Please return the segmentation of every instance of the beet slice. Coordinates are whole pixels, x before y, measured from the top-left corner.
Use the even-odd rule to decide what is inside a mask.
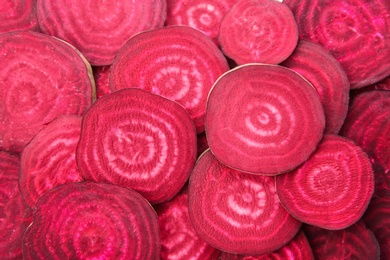
[[[110,66],[93,66],[93,72],[94,78],[96,85],[96,94],[97,98],[99,98],[107,94],[111,93],[111,90],[109,84],[109,78]]]
[[[236,171],[220,163],[208,149],[198,160],[190,176],[188,193],[189,199],[189,215],[194,228],[200,237],[212,246],[227,252],[239,254],[263,254],[279,249],[290,241],[300,229],[301,223],[292,217],[281,205],[276,194],[273,177],[253,175]]]
[[[36,205],[34,213],[34,220],[27,230],[23,242],[23,251],[24,259],[158,259],[160,252],[160,242],[157,215],[149,203],[138,193],[133,190],[109,184],[82,182],[65,184],[52,189],[43,195]]]
[[[40,26],[45,33],[62,39],[72,44],[79,49],[91,64],[97,66],[112,64],[114,57],[126,41],[134,35],[142,31],[162,27],[166,18],[166,0],[138,0],[128,1],[124,0],[118,1],[95,1],[81,2],[77,0],[55,0],[51,1],[41,0],[37,0],[37,13]]]
[[[313,86],[297,73],[282,66],[262,64],[248,64],[236,68],[221,76],[214,85],[208,97],[207,110],[205,122],[206,132],[210,149],[218,159],[230,167],[247,172],[274,175],[294,169],[308,158],[322,138],[325,124],[324,113],[319,97]]]
[[[0,9],[0,33],[22,30],[39,30],[38,22],[36,15],[36,0],[6,0],[1,2]]]
[[[32,212],[30,208],[28,208],[23,199],[18,187],[19,171],[19,157],[0,150],[0,227],[0,231],[2,238],[0,241],[0,259],[22,259],[22,240],[24,232],[32,220]]]
[[[235,61],[239,65],[252,62],[257,62],[273,64],[277,64],[285,60],[292,53],[298,42],[298,28],[294,17],[290,9],[283,3],[273,0],[240,0],[234,5],[221,21],[219,33],[219,43],[224,53]]]
[[[306,39],[313,42],[319,43],[332,53],[341,64],[349,78],[352,89],[364,87],[379,81],[390,74],[390,32],[388,29],[390,26],[390,1],[386,0],[359,0],[343,1],[321,0],[284,0],[284,3],[290,7],[294,14],[299,28],[300,38]]]
[[[24,31],[0,34],[0,63],[2,67],[0,71],[0,119],[0,149],[19,152],[43,126],[61,115],[67,114],[82,115],[91,104],[94,96],[94,86],[91,68],[75,49],[62,41],[40,33]]]
[[[76,160],[83,177],[88,180],[111,183],[131,188],[139,192],[149,201],[154,204],[168,200],[178,193],[188,178],[196,158],[196,134],[194,125],[185,109],[177,103],[162,97],[137,88],[120,90],[102,97],[90,108],[83,118],[81,135],[76,154]]]
[[[35,135],[31,141],[24,148],[21,154],[21,164],[19,184],[23,196],[26,202],[30,207],[34,206],[40,196],[45,192],[61,184],[72,182],[79,182],[83,180],[76,164],[75,152],[80,137],[82,117],[71,115],[63,115],[51,122]]]
[[[276,187],[279,198],[284,207],[295,217],[302,222],[328,229],[335,230],[347,228],[359,220],[366,209],[374,192],[374,177],[371,164],[367,156],[360,147],[350,140],[341,136],[331,135],[325,135],[314,154],[302,165],[297,169],[293,171],[282,175],[276,176]]]
[[[204,120],[207,96],[212,86],[219,76],[229,69],[227,62],[221,51],[217,47],[207,36],[195,29],[185,26],[173,26],[141,33],[130,39],[122,48],[115,59],[111,69],[109,81],[110,86],[113,91],[124,88],[133,87],[137,87],[178,102],[186,108],[194,122],[198,133],[204,131]]]
[[[329,52],[324,49],[321,45],[303,40],[300,40],[296,48],[291,56],[281,64],[297,72],[307,79],[316,89],[319,94],[324,110],[326,122],[325,129],[325,133],[332,134],[337,134],[340,130],[347,114],[348,109],[349,93],[350,87],[348,79],[344,71],[339,63]]]

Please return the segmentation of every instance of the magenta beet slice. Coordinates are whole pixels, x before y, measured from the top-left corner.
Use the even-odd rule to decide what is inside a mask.
[[[90,67],[75,49],[62,41],[43,34],[34,32],[20,32],[0,34],[0,62],[1,66],[0,75],[0,119],[0,149],[19,152],[43,126],[61,115],[67,114],[82,115],[91,104],[94,96],[94,87]]]
[[[184,108],[175,102],[162,97],[137,88],[120,90],[102,97],[90,108],[83,118],[81,135],[76,154],[76,158],[80,171],[85,179],[101,182],[107,182],[131,188],[137,191],[153,204],[162,202],[170,199],[179,192],[188,178],[196,158],[196,135],[195,128],[188,114]]]
[[[239,65],[254,62],[258,62],[272,64],[277,64],[285,60],[292,53],[298,42],[298,28],[291,10],[283,3],[273,0],[240,0],[234,5],[221,21],[219,33],[219,43],[224,53],[235,61]]]
[[[111,89],[115,91],[119,89],[131,87],[137,87],[162,96],[180,103],[187,110],[194,122],[198,133],[204,131],[204,120],[207,96],[212,86],[219,76],[228,70],[228,65],[226,60],[222,53],[218,48],[207,36],[195,29],[185,26],[173,26],[141,33],[130,39],[122,48],[115,59],[111,69],[109,81]]]
[[[281,64],[297,72],[307,79],[316,89],[319,94],[324,110],[326,122],[325,129],[325,133],[332,134],[337,134],[340,130],[347,114],[348,109],[349,93],[350,87],[348,79],[344,71],[339,63],[329,52],[324,49],[321,45],[303,40],[300,40],[296,48],[291,56]]]
[[[47,125],[33,137],[33,138],[24,148],[21,154],[21,166],[19,183],[22,194],[25,200],[30,207],[34,206],[40,196],[45,192],[61,184],[72,182],[79,182],[83,180],[76,164],[76,148],[80,137],[82,117],[71,115],[65,115],[59,117]]]
[[[343,67],[350,81],[351,87],[353,89],[364,87],[379,81],[390,74],[390,32],[388,29],[390,26],[390,1],[386,0],[363,0],[343,1],[321,0],[284,0],[284,3],[290,7],[293,12],[297,22],[301,39],[302,38],[322,45],[333,54]]]
[[[24,259],[138,259],[158,259],[160,252],[160,242],[157,215],[149,203],[138,193],[133,190],[110,184],[83,182],[65,184],[52,189],[43,195],[36,205],[34,213],[34,220],[27,230],[23,240],[23,251]]]
[[[192,224],[195,230],[201,238],[212,246],[224,251],[237,254],[263,254],[279,249],[290,241],[300,229],[301,223],[292,217],[281,205],[276,194],[273,177],[248,174],[236,171],[220,163],[208,149],[198,160],[191,174],[188,193],[189,199],[189,213]]]
[[[107,94],[111,93],[111,90],[109,84],[109,78],[110,66],[94,66],[93,69],[93,73],[96,86],[96,94],[97,98],[99,98]]]
[[[0,233],[2,238],[0,241],[0,259],[22,259],[22,240],[24,232],[32,220],[32,211],[28,208],[23,199],[18,187],[19,171],[19,157],[0,150]]]
[[[276,176],[276,187],[279,198],[284,207],[295,217],[302,222],[331,230],[342,229],[350,226],[360,219],[367,207],[374,192],[374,177],[371,164],[367,156],[360,147],[350,140],[341,136],[331,135],[325,135],[314,154],[302,165],[297,169],[282,175]]]
[[[0,9],[0,33],[22,30],[38,30],[39,28],[37,19],[36,14],[36,0],[6,0],[1,2]]]
[[[128,1],[124,0],[116,1],[95,1],[81,2],[77,0],[55,0],[51,1],[41,0],[37,0],[37,13],[40,26],[45,33],[62,39],[70,43],[80,50],[90,63],[95,66],[110,65],[118,51],[129,38],[142,31],[162,27],[166,18],[166,0],[138,0]]]
[[[210,149],[218,159],[228,166],[246,172],[274,175],[294,169],[309,158],[322,138],[325,124],[323,109],[317,91],[303,77],[291,70],[277,65],[255,64],[248,64],[234,69],[220,77],[213,87],[208,97],[207,110],[205,122],[206,133]]]

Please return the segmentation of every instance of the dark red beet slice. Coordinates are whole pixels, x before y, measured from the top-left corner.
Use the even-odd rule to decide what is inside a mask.
[[[158,259],[160,252],[160,240],[157,216],[150,204],[138,193],[133,190],[109,184],[82,182],[62,185],[50,190],[41,197],[36,206],[32,225],[27,229],[23,242],[23,251],[24,259],[138,259]]]
[[[173,199],[155,206],[158,217],[161,240],[161,260],[170,259],[174,260],[203,259],[218,259],[220,251],[212,247],[199,238],[190,221],[188,210],[188,186],[185,186]]]
[[[188,178],[196,158],[196,137],[195,128],[188,114],[182,106],[172,101],[140,89],[133,88],[120,90],[102,97],[88,110],[83,119],[81,136],[76,154],[76,158],[80,171],[85,179],[103,182],[107,182],[131,188],[139,192],[153,204],[168,200],[178,193]]]
[[[208,98],[206,118],[205,120],[206,132],[210,149],[219,160],[231,167],[246,172],[274,175],[294,169],[308,158],[322,138],[325,124],[323,109],[317,92],[303,77],[289,69],[277,65],[255,64],[248,64],[234,69],[220,77],[213,87]]]
[[[36,14],[36,0],[6,0],[1,2],[0,9],[0,33],[21,30],[38,30],[39,28],[37,19]]]
[[[352,259],[361,260],[373,259],[372,260],[379,259],[379,245],[373,233],[368,229],[366,227],[362,221],[358,221],[358,222],[346,229],[340,230],[328,230],[313,226],[307,225],[303,225],[303,229],[312,248],[313,253],[316,260],[348,260]]]
[[[206,135],[205,132],[204,132],[197,135],[197,157],[199,157],[203,152],[209,148]]]
[[[75,49],[62,41],[43,34],[34,32],[20,32],[0,34],[0,62],[1,66],[0,75],[0,119],[0,149],[19,152],[44,125],[61,115],[67,114],[82,115],[91,104],[94,93],[92,74],[90,67]]]
[[[162,27],[166,18],[166,0],[138,0],[128,1],[124,0],[116,1],[95,1],[81,2],[77,0],[55,0],[51,1],[41,0],[37,0],[37,13],[40,26],[45,33],[62,39],[72,44],[79,49],[91,64],[96,66],[105,65],[110,65],[118,51],[129,38],[142,31]]]
[[[32,220],[32,211],[28,208],[23,199],[18,187],[19,171],[19,158],[4,151],[0,151],[0,232],[1,236],[0,245],[0,259],[22,259],[22,240],[24,232]]]
[[[318,148],[312,156],[302,165],[297,169],[293,171],[282,175],[276,176],[276,189],[281,202],[288,211],[296,218],[305,223],[332,230],[342,229],[352,225],[360,219],[367,207],[374,192],[374,177],[371,164],[367,156],[360,147],[350,140],[336,135],[325,135]]]
[[[296,18],[299,29],[300,37],[311,41],[319,43],[332,53],[341,64],[349,78],[352,89],[364,87],[379,81],[390,74],[390,32],[388,28],[390,27],[390,1],[386,0],[354,0],[344,1],[322,0],[283,0],[290,7]]]
[[[350,87],[348,79],[344,71],[339,63],[329,52],[324,49],[321,45],[303,40],[300,40],[296,48],[291,56],[281,64],[299,73],[309,81],[316,89],[319,94],[321,102],[323,106],[326,120],[325,133],[332,134],[336,134],[339,132],[347,114],[348,109],[349,93]]]
[[[130,39],[122,48],[115,59],[111,69],[109,81],[111,89],[114,91],[119,89],[131,87],[137,87],[153,93],[161,95],[169,99],[176,101],[186,108],[194,122],[198,133],[204,131],[204,120],[207,96],[212,86],[219,76],[228,70],[228,65],[226,60],[222,53],[212,41],[202,33],[197,30],[190,27],[182,26],[172,26],[156,30],[141,33]]]
[[[107,94],[111,93],[111,90],[109,86],[109,78],[110,66],[94,66],[93,69],[93,73],[96,86],[96,94],[97,98],[99,98]]]
[[[227,167],[219,162],[208,149],[198,160],[194,168],[189,181],[189,213],[191,221],[195,230],[201,238],[211,245],[223,251],[239,254],[263,254],[279,249],[290,241],[300,229],[301,223],[292,217],[281,205],[276,194],[273,177],[255,175],[239,172]]]
[[[220,45],[224,53],[235,61],[239,65],[252,62],[257,62],[273,64],[277,64],[285,60],[292,53],[298,42],[298,28],[291,10],[283,3],[273,0],[240,0],[234,5],[221,21],[219,33],[219,39]]]
[[[45,192],[61,184],[72,182],[79,182],[83,180],[76,164],[75,152],[80,137],[81,127],[81,122],[82,118],[78,116],[68,115],[64,115],[51,122],[40,131],[34,137],[24,148],[21,154],[21,166],[19,183],[22,194],[25,200],[30,207],[34,206],[40,196]]]

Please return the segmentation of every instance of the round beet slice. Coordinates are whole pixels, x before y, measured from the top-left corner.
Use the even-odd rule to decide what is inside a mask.
[[[158,259],[160,252],[160,242],[157,215],[149,203],[138,193],[133,190],[109,184],[102,183],[82,182],[61,185],[45,193],[36,204],[33,222],[26,231],[23,241],[23,253],[24,259],[135,259]]]
[[[214,85],[208,97],[207,110],[205,122],[206,134],[210,149],[220,161],[231,167],[241,171],[271,175],[276,175],[293,169],[309,158],[322,138],[325,125],[324,113],[319,96],[314,87],[301,76],[295,72],[282,66],[262,64],[248,64],[236,68],[221,76]]]
[[[1,2],[0,9],[0,33],[2,33],[20,30],[38,30],[39,28],[37,19],[36,14],[36,0],[6,0]]]
[[[55,0],[51,1],[41,0],[37,0],[37,13],[40,26],[43,32],[60,38],[72,44],[79,49],[91,64],[97,66],[112,64],[114,57],[126,41],[134,35],[142,31],[162,27],[166,18],[166,0],[138,0],[128,1],[124,0],[116,1],[95,1],[81,2],[77,0]]]
[[[241,0],[236,3],[224,17],[221,22],[219,32],[219,42],[224,54],[231,58],[239,65],[254,62],[258,62],[272,64],[277,64],[285,60],[292,53],[298,42],[298,28],[292,12],[285,4],[274,0]]]
[[[105,95],[111,93],[111,90],[109,86],[109,78],[110,66],[94,66],[93,68],[93,72],[94,78],[96,85],[96,94],[97,98],[101,98],[100,97]]]
[[[82,115],[91,105],[94,94],[94,85],[91,68],[76,49],[58,39],[40,33],[24,31],[0,34],[0,62],[1,66],[0,77],[0,149],[19,152],[45,124],[49,123],[57,117],[64,114]]]
[[[284,206],[291,214],[302,222],[328,229],[335,230],[347,228],[359,220],[366,209],[374,192],[374,177],[371,164],[367,156],[360,147],[350,140],[336,135],[325,135],[318,148],[312,156],[302,165],[297,169],[293,171],[282,175],[276,176],[276,189],[281,202]]]
[[[302,223],[293,218],[281,205],[276,194],[273,177],[248,174],[233,170],[220,163],[208,149],[198,160],[193,170],[190,178],[188,195],[190,219],[195,230],[201,238],[212,246],[224,251],[237,254],[262,254],[271,252],[280,248],[289,242],[296,235]]]
[[[195,128],[186,110],[177,103],[162,97],[137,88],[129,88],[120,90],[102,97],[90,108],[83,118],[81,135],[76,154],[76,160],[83,177],[88,180],[111,183],[131,188],[139,192],[149,201],[154,204],[168,200],[178,193],[187,180],[196,159],[197,146]]]

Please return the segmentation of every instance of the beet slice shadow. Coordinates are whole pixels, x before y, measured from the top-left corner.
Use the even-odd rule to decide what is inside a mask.
[[[99,98],[107,94],[111,93],[111,90],[109,86],[109,80],[110,66],[93,66],[92,69],[93,69],[93,73],[96,86],[96,94],[97,98]]]
[[[18,1],[2,1],[0,8],[0,33],[22,30],[27,30],[38,31],[39,27],[37,18],[36,13],[36,0],[20,0]]]

